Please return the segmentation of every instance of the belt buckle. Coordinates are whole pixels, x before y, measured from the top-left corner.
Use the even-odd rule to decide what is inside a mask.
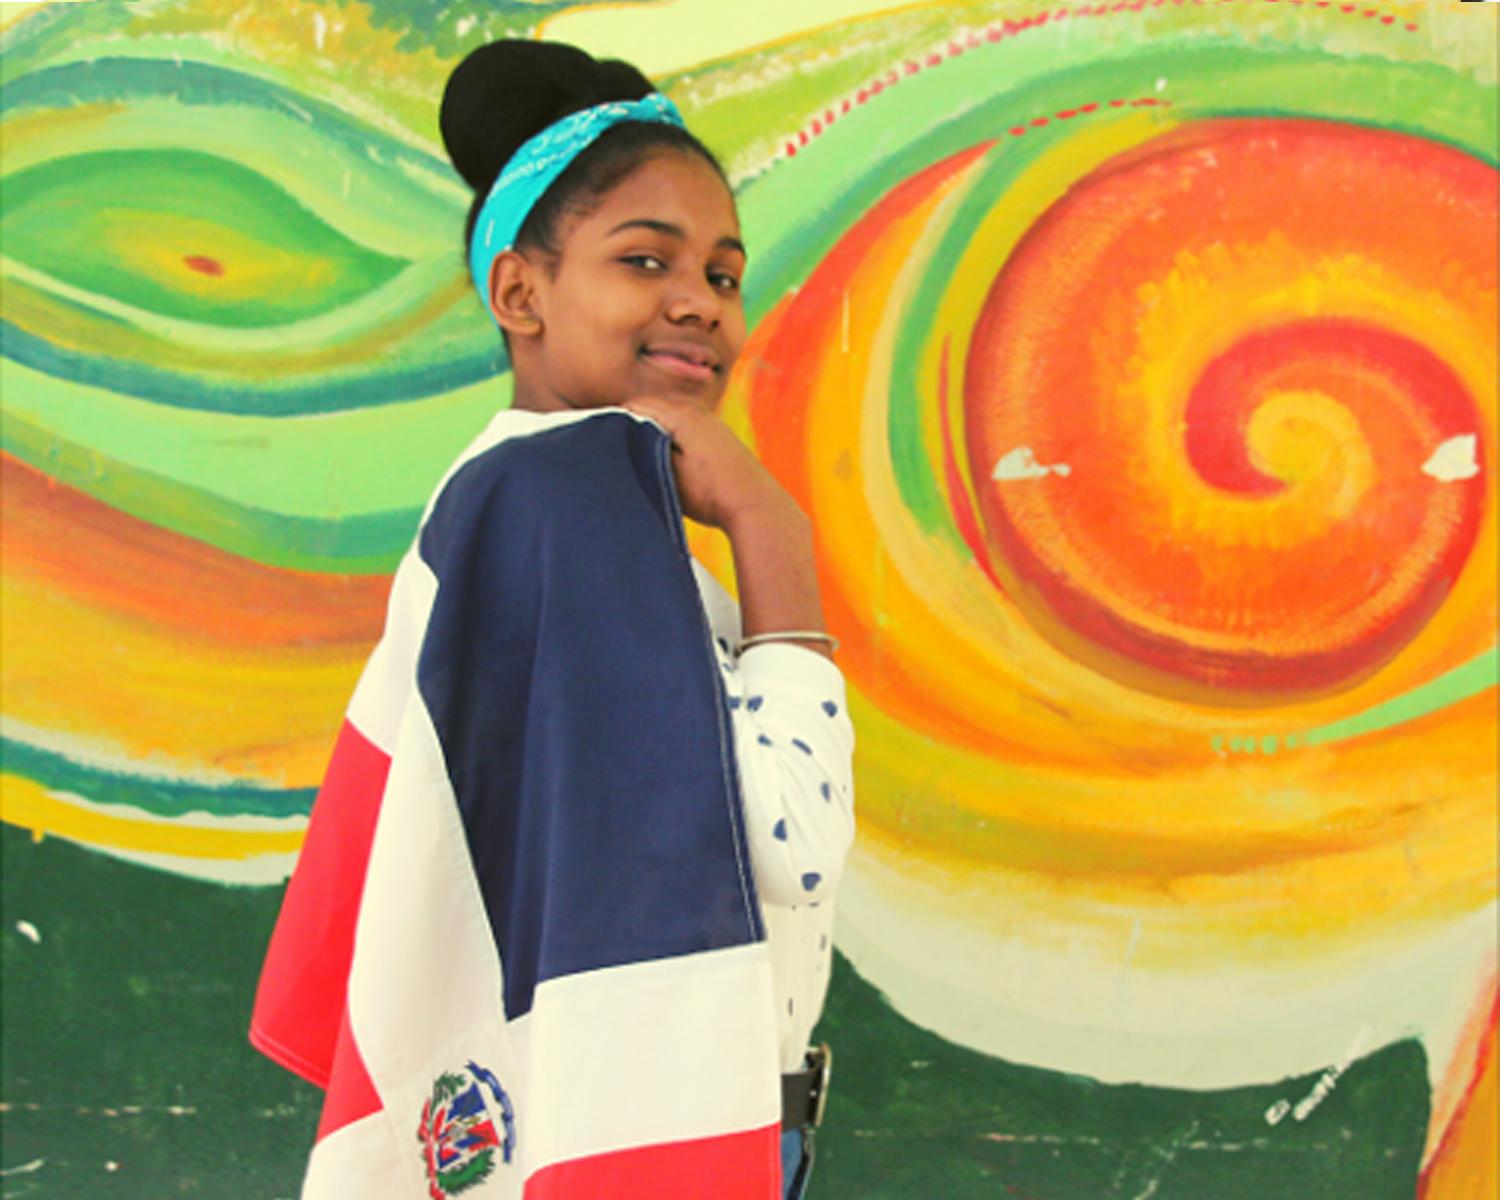
[[[831,1076],[832,1064],[832,1051],[828,1044],[824,1043],[809,1049],[807,1055],[807,1069],[815,1073],[809,1096],[809,1125],[814,1128],[820,1126],[823,1118]]]

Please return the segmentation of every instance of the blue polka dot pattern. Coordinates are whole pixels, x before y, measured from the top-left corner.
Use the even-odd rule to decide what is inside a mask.
[[[730,696],[728,702],[731,710],[737,710],[741,704],[741,699],[737,696]]]
[[[749,698],[747,705],[748,709],[753,712],[759,710],[763,703],[763,696],[754,696]]]
[[[813,753],[810,747],[804,742],[799,739],[794,738],[791,743],[810,757]]]
[[[821,881],[821,874],[814,872],[807,872],[802,877],[802,884],[805,891],[813,891]]]
[[[821,706],[830,718],[835,717],[838,712],[838,707],[836,703],[832,701],[824,701]]]
[[[785,819],[778,820],[773,830],[773,835],[777,840],[786,841],[788,838]]]
[[[825,801],[831,801],[832,792],[831,785],[825,780],[820,786],[821,793]]]
[[[764,734],[760,734],[758,738],[759,744],[769,747],[773,744],[770,738]]]

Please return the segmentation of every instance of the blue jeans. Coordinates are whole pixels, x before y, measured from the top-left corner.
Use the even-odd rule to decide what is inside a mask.
[[[801,1200],[806,1188],[813,1161],[813,1134],[811,1130],[793,1129],[783,1131],[781,1135],[781,1155],[783,1175],[784,1200]]]

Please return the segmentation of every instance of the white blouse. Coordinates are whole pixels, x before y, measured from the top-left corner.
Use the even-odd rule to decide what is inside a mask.
[[[748,649],[736,660],[733,651],[741,636],[740,611],[732,598],[700,564],[694,562],[695,575],[713,634],[733,720],[750,853],[771,950],[778,1011],[782,1071],[801,1069],[812,1029],[821,1014],[830,974],[834,895],[854,833],[852,759],[854,733],[848,716],[843,676],[829,659],[793,643],[764,643]]]

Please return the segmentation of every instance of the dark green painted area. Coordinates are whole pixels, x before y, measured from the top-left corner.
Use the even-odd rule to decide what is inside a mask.
[[[4,1103],[3,1200],[196,1197],[217,1200],[294,1198],[317,1119],[322,1094],[252,1052],[245,1039],[259,963],[279,906],[280,888],[232,888],[168,876],[3,827]],[[905,1021],[840,959],[819,1036],[836,1047],[836,1079],[811,1194],[813,1200],[1137,1200],[1411,1200],[1429,1108],[1424,1055],[1415,1043],[1396,1044],[1354,1064],[1306,1120],[1267,1126],[1263,1112],[1278,1099],[1298,1100],[1313,1090],[1315,1075],[1270,1086],[1203,1093],[1114,1085],[1004,1063],[953,1045]],[[36,927],[37,943],[20,932],[19,921]]]
[[[835,1083],[819,1145],[816,1196],[837,1200],[893,1200],[914,1197],[1013,1200],[1395,1200],[1413,1200],[1429,1109],[1425,1054],[1414,1041],[1390,1046],[1354,1064],[1302,1123],[1289,1116],[1272,1128],[1263,1114],[1283,1097],[1295,1103],[1311,1093],[1317,1074],[1266,1086],[1206,1092],[1101,1084],[1088,1079],[1010,1064],[958,1047],[905,1021],[839,958],[819,1037],[835,1047]]]
[[[200,1197],[220,1200],[294,1198],[321,1104],[321,1093],[255,1054],[245,1041],[259,961],[279,908],[280,888],[231,888],[195,882],[114,861],[55,840],[34,843],[25,832],[4,826],[3,945],[4,999],[3,1066],[5,1200]],[[34,943],[16,928],[22,920],[37,928],[41,941]],[[13,1173],[38,1159],[43,1165],[28,1173]]]
[[[70,285],[169,317],[236,328],[266,327],[308,318],[340,308],[393,278],[407,264],[352,242],[302,206],[296,199],[254,170],[221,157],[190,150],[100,151],[51,161],[6,177],[1,225],[8,255]],[[186,224],[198,234],[189,259],[211,265],[225,283],[222,296],[212,286],[182,287],[180,281],[192,271],[184,263],[164,264],[154,271],[121,257],[122,248],[159,243],[163,231]]]

